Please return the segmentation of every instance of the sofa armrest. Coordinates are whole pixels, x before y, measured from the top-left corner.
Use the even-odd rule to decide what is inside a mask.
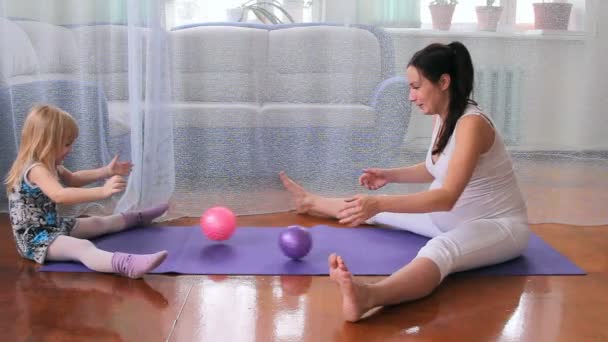
[[[393,159],[392,157],[403,143],[409,124],[411,112],[411,104],[409,100],[409,87],[407,79],[401,76],[396,76],[385,80],[378,85],[370,103],[378,115],[376,137],[378,152],[378,156],[382,156],[383,160],[379,161],[383,164]]]

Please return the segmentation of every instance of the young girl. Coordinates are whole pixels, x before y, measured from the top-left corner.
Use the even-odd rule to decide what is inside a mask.
[[[129,175],[132,165],[128,162],[120,162],[117,155],[107,166],[97,169],[72,172],[62,165],[65,158],[71,151],[73,142],[78,137],[78,128],[76,122],[68,113],[49,105],[35,106],[29,113],[24,123],[18,154],[6,178],[10,217],[14,236],[19,254],[24,257],[42,264],[45,260],[62,261],[72,260],[81,262],[90,269],[101,272],[113,272],[132,278],[139,278],[161,264],[167,256],[166,250],[146,255],[112,253],[98,249],[87,239],[109,233],[119,232],[128,228],[149,223],[168,209],[166,204],[139,211],[128,212],[112,216],[79,218],[62,217],[57,214],[56,204],[74,204],[104,199],[123,191],[127,185],[123,176]],[[85,188],[80,187],[102,179],[107,179],[102,187]]]
[[[408,63],[407,76],[410,86],[409,100],[417,105],[424,114],[435,116],[432,140],[425,161],[412,166],[390,169],[368,169],[358,178],[361,185],[373,191],[389,183],[431,183],[429,191],[397,196],[379,196],[357,195],[347,199],[325,198],[308,192],[281,172],[280,176],[284,185],[295,198],[297,212],[338,218],[340,223],[356,226],[365,222],[403,229],[431,238],[412,261],[382,281],[372,284],[364,284],[354,280],[343,259],[333,253],[329,258],[330,277],[339,284],[343,300],[343,311],[347,320],[356,321],[368,310],[374,307],[414,300],[430,294],[448,274],[502,262],[519,256],[528,245],[529,233],[526,207],[514,174],[512,162],[500,135],[492,122],[470,98],[474,74],[471,58],[465,46],[458,42],[447,44],[432,44],[417,52]]]

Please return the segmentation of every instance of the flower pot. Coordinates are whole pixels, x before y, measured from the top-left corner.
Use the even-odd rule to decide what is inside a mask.
[[[432,23],[433,29],[440,30],[449,30],[451,26],[451,22],[456,5],[429,5],[430,13],[431,11]]]
[[[478,21],[478,30],[483,31],[496,31],[499,20],[500,20],[503,9],[503,7],[497,6],[477,6],[476,10]]]
[[[535,29],[564,30],[568,29],[569,20],[572,7],[572,3],[533,3],[535,19]]]

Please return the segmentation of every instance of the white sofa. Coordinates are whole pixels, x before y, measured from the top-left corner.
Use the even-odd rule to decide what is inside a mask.
[[[345,155],[355,155],[361,144],[372,144],[361,160],[380,164],[390,159],[395,148],[402,143],[408,125],[410,110],[407,84],[403,78],[394,76],[393,42],[385,32],[374,27],[315,24],[275,25],[239,24],[204,24],[178,28],[167,33],[171,91],[167,115],[173,115],[177,181],[205,176],[215,177],[275,175],[281,169],[312,175],[330,155],[339,166]],[[84,145],[93,146],[96,150],[85,150],[75,159],[78,165],[99,163],[118,151],[129,157],[129,137],[127,27],[120,25],[87,25],[64,27],[35,21],[2,19],[3,29],[12,31],[10,42],[4,42],[15,52],[12,60],[3,59],[0,77],[0,106],[23,112],[35,102],[45,101],[54,102],[76,115],[85,133],[79,140],[86,139]],[[74,103],[74,91],[89,92],[84,103]],[[14,93],[19,87],[26,96],[15,100]],[[14,113],[10,114],[17,123],[25,113]],[[345,170],[343,163],[337,170]],[[61,41],[61,45],[49,43]]]
[[[395,77],[392,39],[383,30],[367,26],[342,26],[322,24],[267,25],[240,23],[210,23],[177,28],[169,33],[172,74],[172,102],[170,110],[175,119],[176,153],[182,161],[206,157],[213,162],[178,166],[178,176],[206,175],[247,177],[274,176],[281,169],[303,177],[315,177],[315,172],[333,167],[337,173],[352,175],[352,169],[362,165],[387,164],[403,141],[409,121],[410,109],[407,83],[403,77]]]

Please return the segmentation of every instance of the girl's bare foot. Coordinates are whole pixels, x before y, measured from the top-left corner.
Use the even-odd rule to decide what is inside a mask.
[[[305,190],[304,188],[295,182],[286,175],[284,171],[279,172],[279,176],[283,184],[287,191],[291,194],[295,201],[296,209],[297,214],[308,214],[312,207],[313,195]]]
[[[349,271],[341,257],[334,254],[329,255],[329,268],[330,278],[339,285],[342,296],[343,313],[347,321],[354,322],[360,319],[370,308],[366,303],[366,299],[369,297],[366,285],[359,283],[354,280],[352,275]]]

